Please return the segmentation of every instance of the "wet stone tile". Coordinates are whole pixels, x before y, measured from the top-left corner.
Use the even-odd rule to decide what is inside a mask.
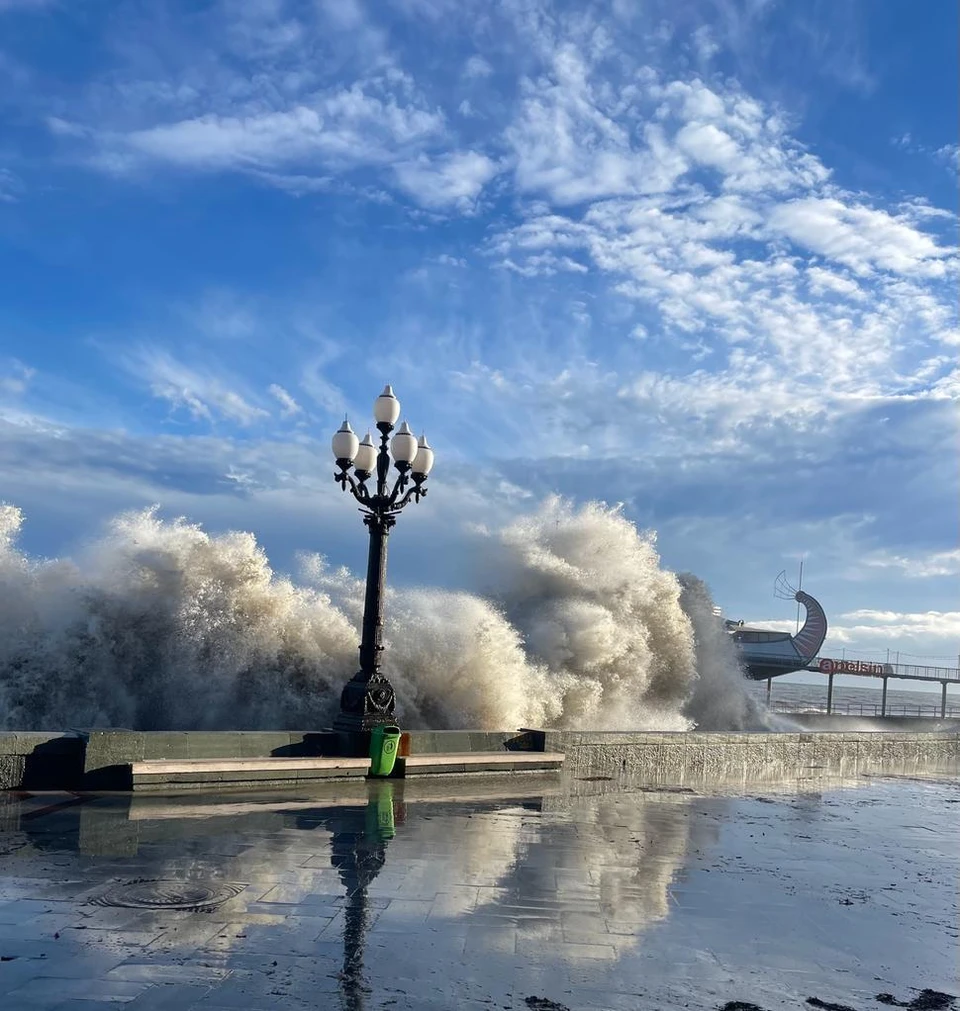
[[[795,788],[746,788],[747,796],[655,793],[623,784],[566,781],[559,794],[499,797],[493,788],[484,799],[439,798],[437,785],[380,784],[350,800],[316,786],[300,812],[289,811],[289,796],[230,797],[218,815],[214,798],[198,813],[196,798],[162,798],[163,819],[151,820],[141,805],[132,824],[129,798],[105,798],[50,815],[30,818],[15,860],[0,861],[0,958],[0,1008],[129,1007],[136,1011],[299,1007],[375,1008],[526,1007],[525,998],[539,995],[572,1009],[711,1007],[739,999],[767,1009],[801,1005],[810,996],[861,1008],[876,991],[904,993],[927,985],[955,993],[960,819],[958,782],[865,781],[812,793],[794,776]],[[238,882],[238,895],[201,909],[99,907],[94,900],[120,881],[173,882],[172,892]],[[13,823],[17,802],[5,806],[5,819]]]

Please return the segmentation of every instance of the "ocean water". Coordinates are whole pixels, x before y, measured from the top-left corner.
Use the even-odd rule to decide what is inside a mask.
[[[827,701],[827,681],[824,677],[822,684],[800,684],[773,679],[769,707],[775,712],[825,712]],[[888,716],[940,716],[941,697],[938,685],[936,691],[919,691],[894,688],[895,682],[889,681],[886,710]],[[836,714],[872,716],[881,714],[882,687],[879,679],[875,687],[834,687],[832,710]],[[948,686],[946,716],[960,717],[960,684]],[[766,703],[766,682],[750,682],[748,689],[754,699]]]

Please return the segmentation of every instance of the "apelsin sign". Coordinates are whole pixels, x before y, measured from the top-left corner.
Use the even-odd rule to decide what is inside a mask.
[[[839,660],[824,658],[819,661],[819,670],[826,674],[836,673],[873,675],[881,675],[885,673],[883,664],[856,660]]]

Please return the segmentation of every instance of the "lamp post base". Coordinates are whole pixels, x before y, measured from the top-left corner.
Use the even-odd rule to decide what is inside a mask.
[[[368,731],[375,727],[393,723],[396,702],[394,689],[388,680],[381,674],[367,675],[361,670],[347,683],[341,694],[340,711],[334,722],[333,726],[336,731],[359,732]]]

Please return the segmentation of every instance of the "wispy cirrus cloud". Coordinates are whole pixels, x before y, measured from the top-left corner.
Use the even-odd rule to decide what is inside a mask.
[[[16,359],[10,359],[0,367],[0,393],[13,397],[18,397],[27,391],[30,381],[37,374],[35,369]]]
[[[282,416],[288,417],[302,413],[303,409],[288,391],[278,384],[271,384],[268,388],[268,392],[275,398],[280,405]]]
[[[154,396],[168,403],[174,411],[185,410],[192,418],[212,421],[222,419],[248,426],[269,416],[269,412],[253,402],[250,394],[238,391],[229,379],[212,370],[187,366],[162,349],[145,345],[137,351],[129,353],[123,359],[128,371],[146,384]]]

